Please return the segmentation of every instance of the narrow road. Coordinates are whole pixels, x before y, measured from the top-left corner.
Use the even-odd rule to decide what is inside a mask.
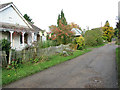
[[[27,77],[5,86],[5,88],[117,88],[117,78],[116,63],[115,58],[116,60],[115,54],[115,50],[117,46],[113,43],[109,44],[108,44],[102,47],[93,49],[94,50],[90,52],[76,58],[69,61],[67,61],[63,63],[50,68],[43,71]]]

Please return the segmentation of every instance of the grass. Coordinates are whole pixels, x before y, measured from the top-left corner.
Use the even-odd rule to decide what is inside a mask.
[[[97,48],[101,47],[105,45],[105,43],[102,44],[97,46],[86,46],[86,48]]]
[[[32,64],[34,63],[29,63],[23,64],[18,68],[16,70],[10,69],[12,70],[2,69],[2,84],[3,86],[10,83],[20,79],[24,77],[28,76],[37,72],[39,72],[43,70],[58,64],[63,62],[74,58],[81,55],[86,53],[92,50],[88,49],[85,49],[81,51],[76,50],[78,51],[73,52],[73,55],[65,57],[59,55],[55,55],[51,57],[49,61],[45,61],[40,63],[36,63]]]
[[[116,50],[116,56],[118,68],[118,79],[119,89],[120,87],[120,54],[119,56],[120,51],[120,47],[119,46]]]

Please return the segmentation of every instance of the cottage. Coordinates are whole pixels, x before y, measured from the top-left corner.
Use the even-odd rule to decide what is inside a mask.
[[[82,31],[76,28],[73,28],[71,31],[75,32],[75,37],[79,37],[82,33]]]
[[[18,9],[17,8],[11,1],[10,3],[0,4],[0,18],[1,16],[0,21],[0,40],[5,38],[6,39],[10,41],[11,43],[11,47],[12,49],[21,50],[27,45],[32,45],[33,42],[40,40],[46,40],[46,32],[43,30],[42,30],[36,26],[30,23],[26,20],[25,19]]]

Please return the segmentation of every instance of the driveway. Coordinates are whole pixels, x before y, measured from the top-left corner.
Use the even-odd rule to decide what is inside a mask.
[[[76,58],[65,62],[63,63],[50,68],[43,71],[27,77],[5,86],[7,88],[117,88],[117,76],[115,54],[115,50],[117,46],[113,43],[109,44],[108,44],[102,47],[93,49],[94,50],[90,52]]]

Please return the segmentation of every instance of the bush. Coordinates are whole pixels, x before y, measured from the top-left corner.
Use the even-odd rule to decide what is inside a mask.
[[[86,31],[85,36],[85,44],[89,46],[95,46],[103,44],[103,40],[102,35],[103,37],[102,31],[99,29],[94,29]]]
[[[117,37],[116,42],[115,44],[120,45],[120,38],[119,40]]]
[[[10,49],[10,44],[11,44],[8,40],[4,39],[0,40],[0,50],[5,51],[9,51]]]
[[[76,39],[77,45],[78,43],[77,48],[79,50],[83,50],[85,47],[85,42],[84,37],[80,36],[81,37],[77,37]]]
[[[105,27],[100,28],[103,30],[103,36],[107,37],[107,41],[110,42],[111,42],[114,35],[115,31],[112,26],[111,28],[110,25],[108,21],[107,20],[104,26]]]
[[[109,39],[105,36],[103,36],[101,37],[105,40]]]
[[[0,50],[5,51],[7,55],[6,57],[8,62],[9,56],[9,50],[11,49],[10,44],[11,44],[8,40],[4,39],[0,40]]]
[[[40,42],[42,41],[38,42],[39,49],[40,48],[46,48],[52,46],[56,46],[56,42],[51,40],[46,40],[48,41]]]
[[[83,48],[84,47],[80,46],[76,49],[81,50],[83,50]]]

